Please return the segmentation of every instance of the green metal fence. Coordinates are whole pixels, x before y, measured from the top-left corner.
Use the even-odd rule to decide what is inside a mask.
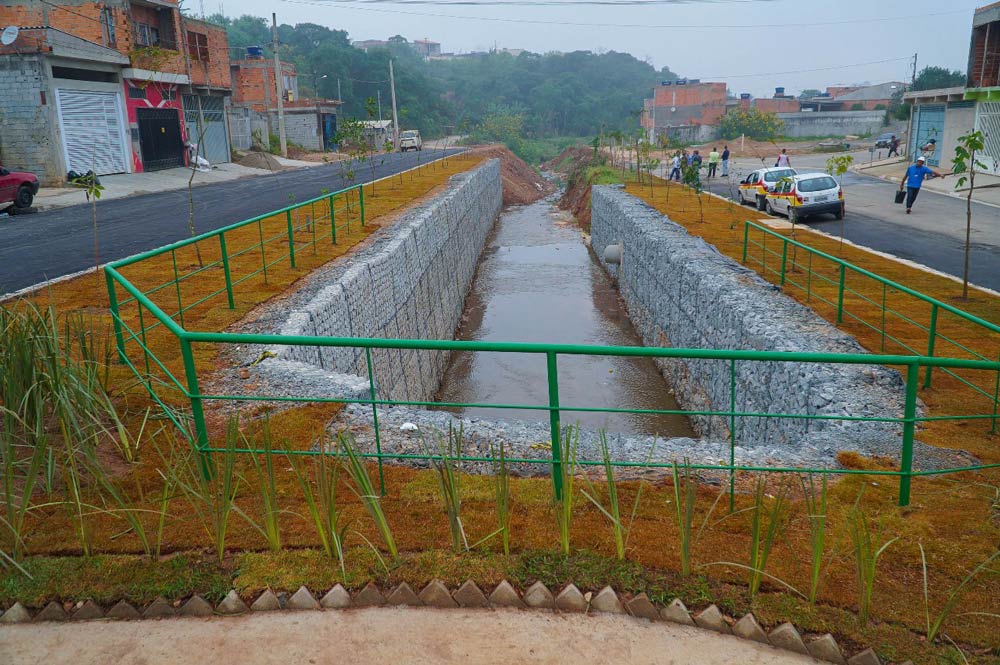
[[[757,223],[746,221],[744,226],[743,263],[755,267],[766,279],[772,279],[784,288],[798,289],[805,295],[806,302],[819,301],[835,310],[837,324],[854,324],[879,334],[883,353],[889,347],[918,356],[932,357],[941,355],[987,361],[1000,361],[1000,326],[915,290],[816,249]],[[941,371],[976,396],[992,403],[992,432],[996,432],[997,413],[1000,402],[1000,372],[994,377],[985,377],[978,383],[951,368],[941,366]],[[979,348],[992,348],[987,354],[973,349],[968,341],[961,341],[950,330],[972,333]],[[934,366],[927,365],[922,384],[924,388],[931,388]],[[875,310],[876,316],[865,316],[865,309]],[[836,291],[832,298],[823,295],[830,290]]]
[[[723,418],[728,422],[729,463],[693,464],[692,468],[727,472],[731,486],[738,471],[883,475],[899,478],[899,504],[909,504],[912,478],[1000,467],[997,463],[948,468],[915,470],[914,445],[917,424],[933,421],[988,421],[997,426],[996,392],[992,397],[992,410],[945,415],[918,416],[918,397],[921,369],[929,376],[932,369],[1000,377],[1000,362],[982,357],[970,358],[935,357],[931,354],[896,355],[880,354],[792,353],[788,352],[426,340],[341,338],[200,332],[185,329],[183,314],[226,294],[226,305],[233,308],[235,288],[251,276],[266,279],[265,269],[294,264],[295,234],[316,220],[287,222],[288,249],[280,258],[260,259],[260,264],[235,280],[226,246],[227,234],[253,227],[263,218],[257,218],[106,266],[105,271],[120,361],[128,365],[200,455],[207,474],[210,455],[221,450],[211,442],[205,417],[206,403],[359,404],[371,406],[376,452],[364,455],[377,461],[381,479],[383,459],[435,459],[437,455],[383,453],[377,410],[389,406],[440,407],[447,408],[480,407],[547,412],[553,446],[548,459],[518,458],[508,462],[550,466],[556,498],[562,495],[560,467],[564,464],[558,442],[572,413],[594,412],[704,416]],[[601,407],[560,403],[559,357],[578,356],[617,356],[718,361],[727,364],[731,388],[728,407],[703,410],[663,410]],[[532,354],[546,365],[548,401],[538,404],[459,403],[379,398],[372,351],[378,349],[449,352]],[[740,385],[736,381],[738,365],[779,362],[897,366],[906,377],[903,413],[872,416],[842,416],[738,410]],[[366,396],[301,397],[257,392],[247,395],[214,394],[206,390],[195,360],[196,350],[206,347],[284,346],[341,347],[364,350],[369,386]],[[751,466],[735,463],[741,427],[747,420],[763,418],[896,423],[899,427],[900,468],[893,470]],[[222,253],[217,261],[196,270],[207,281],[208,296],[202,295],[186,305],[180,284],[196,271],[176,272],[174,280],[144,290],[131,282],[121,271],[149,259],[169,256],[175,266],[177,248],[215,238]],[[287,216],[323,199],[334,212],[336,198],[346,195],[352,188],[277,212]],[[672,464],[613,460],[614,467],[666,468]],[[787,250],[764,249],[764,262],[770,254],[785,255],[785,270],[774,267],[788,279]],[[173,286],[168,312],[153,299]],[[979,320],[936,300],[935,308]],[[261,231],[259,241],[243,251],[263,248],[268,241]],[[582,466],[599,465],[603,460],[579,459],[573,462]],[[179,416],[178,403],[190,408],[189,418]],[[464,457],[469,462],[490,462],[486,457]],[[267,451],[249,448],[238,451],[253,454]],[[363,209],[363,195],[358,188],[357,204]],[[882,278],[851,267],[877,280]],[[309,450],[297,454],[323,454]],[[812,255],[816,251],[799,244]]]

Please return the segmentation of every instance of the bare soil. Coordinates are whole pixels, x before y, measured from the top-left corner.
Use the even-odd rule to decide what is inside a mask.
[[[503,186],[503,206],[531,204],[555,190],[554,186],[522,160],[505,147],[497,145],[474,149],[474,154],[483,155],[488,158],[499,158],[501,163],[501,174]]]
[[[280,164],[272,155],[262,152],[249,152],[245,153],[239,152],[233,152],[233,162],[246,167],[268,170],[275,172],[289,170],[294,167],[287,167]]]

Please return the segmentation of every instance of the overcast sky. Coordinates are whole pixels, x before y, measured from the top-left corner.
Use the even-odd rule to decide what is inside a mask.
[[[612,50],[628,52],[659,67],[666,65],[682,76],[727,82],[734,93],[750,92],[757,96],[770,96],[775,86],[785,86],[789,93],[832,85],[909,79],[912,54],[918,53],[918,68],[932,64],[965,71],[973,8],[986,2],[911,0],[663,0],[635,7],[636,0],[607,0],[603,2],[632,2],[633,6],[602,6],[595,0],[582,0],[590,5],[571,4],[571,0],[550,0],[544,3],[523,3],[519,0],[421,0],[350,2],[336,0],[189,0],[188,5],[197,13],[202,1],[207,14],[221,9],[230,16],[246,13],[268,17],[275,10],[281,23],[312,22],[347,31],[352,40],[385,38],[398,33],[409,39],[427,38],[441,42],[444,52],[480,51],[494,47],[521,48],[533,51]]]

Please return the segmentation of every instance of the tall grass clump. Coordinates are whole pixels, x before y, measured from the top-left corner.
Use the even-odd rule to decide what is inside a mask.
[[[280,509],[278,505],[274,463],[275,452],[273,447],[269,420],[265,418],[260,435],[260,444],[265,452],[261,456],[250,455],[253,465],[260,495],[262,520],[260,526],[260,530],[268,544],[270,550],[275,552],[280,550],[282,546],[280,523]],[[240,433],[240,438],[245,449],[255,448],[244,434]],[[237,422],[236,430],[239,431]]]
[[[582,490],[582,494],[611,522],[616,546],[616,555],[619,560],[624,560],[628,539],[641,498],[643,485],[640,481],[629,520],[627,525],[622,521],[618,488],[610,453],[606,433],[602,430],[599,435],[599,447],[608,495],[608,504],[606,508],[596,497],[597,493],[594,484],[584,475],[584,479],[590,491]]]
[[[425,437],[424,446],[431,458],[430,462],[436,474],[443,503],[448,518],[453,551],[457,554],[468,549],[468,543],[461,519],[461,483],[460,474],[463,432],[461,426],[456,434],[454,427],[449,427],[447,442],[439,432],[435,432],[437,443],[437,454],[433,455]]]
[[[398,559],[398,551],[389,525],[380,501],[380,495],[374,487],[364,462],[356,450],[356,443],[352,435],[348,431],[339,435],[338,440],[339,446],[345,456],[344,463],[345,469],[352,482],[351,489],[362,502],[377,528],[387,549],[394,560]]]
[[[553,500],[559,529],[561,547],[563,554],[568,556],[570,552],[570,528],[572,517],[573,491],[573,482],[575,474],[576,456],[579,434],[579,427],[570,426],[565,428],[559,440],[553,442],[559,449],[561,463],[552,471],[560,479],[562,490],[562,496]]]
[[[858,586],[858,622],[863,626],[867,625],[869,620],[878,559],[898,538],[893,538],[877,546],[877,534],[873,534],[867,518],[860,506],[860,496],[848,515],[848,526],[855,563]]]
[[[346,581],[345,544],[347,527],[343,522],[338,497],[340,463],[336,460],[331,460],[329,455],[324,453],[317,456],[312,460],[313,471],[312,478],[306,468],[309,463],[301,456],[287,453],[287,458],[301,488],[308,512],[318,534],[323,550],[327,556],[338,560],[343,577]]]
[[[821,484],[817,487],[813,474],[808,474],[808,481],[804,478],[800,477],[808,523],[810,538],[811,566],[810,587],[808,597],[810,604],[814,604],[817,599],[825,553],[826,536],[828,523],[828,479],[826,474],[822,475]]]
[[[682,574],[686,576],[691,575],[692,550],[706,528],[716,508],[724,495],[724,491],[719,493],[707,512],[697,532],[692,533],[697,495],[697,483],[689,463],[686,459],[684,464],[680,465],[674,462],[672,469],[674,517],[679,533],[679,553],[681,561]]]
[[[754,503],[751,509],[750,531],[749,582],[749,592],[752,599],[757,595],[771,551],[783,524],[785,499],[787,494],[787,487],[783,482],[770,505],[767,507],[766,478],[759,477],[755,486]]]
[[[491,443],[491,454],[495,500],[497,509],[498,531],[500,535],[504,556],[509,558],[510,552],[510,476],[504,441],[500,441],[495,449]]]

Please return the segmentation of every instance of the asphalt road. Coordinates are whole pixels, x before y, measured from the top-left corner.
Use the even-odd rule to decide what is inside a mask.
[[[893,196],[898,185],[854,172],[845,175],[843,181],[846,203],[846,213],[843,226],[844,237],[854,243],[922,264],[959,278],[963,275],[966,219],[966,201],[962,199],[925,190],[921,192],[910,215],[906,215],[904,206],[893,204]],[[970,258],[970,281],[974,284],[1000,291],[1000,208],[974,203]],[[731,183],[719,178],[708,182],[708,190],[728,198],[735,198],[738,179],[761,165],[759,161],[741,160],[731,171]],[[805,219],[805,225],[835,236],[841,235],[841,222],[835,220],[831,214]],[[792,165],[800,171],[822,170],[827,156],[792,156]],[[856,159],[867,159],[867,153],[858,153]],[[747,205],[748,214],[754,209]]]
[[[0,218],[0,294],[9,293],[52,279],[85,270],[94,265],[94,249],[92,208],[88,205],[79,205],[28,215]],[[339,165],[326,165],[194,187],[195,224],[198,232],[202,233],[288,206],[291,201],[304,201],[320,195],[322,189],[337,190],[353,184],[341,178]],[[188,237],[188,191],[184,189],[98,202],[98,229],[101,263],[120,259]],[[417,166],[441,156],[441,151],[392,153],[375,170],[375,179]],[[369,166],[355,165],[356,182],[369,182],[372,178]],[[454,154],[462,150],[450,149],[445,154]]]

